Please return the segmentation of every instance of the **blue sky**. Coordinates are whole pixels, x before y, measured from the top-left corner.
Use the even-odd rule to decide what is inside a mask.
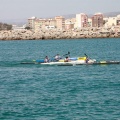
[[[103,12],[101,13],[112,12],[116,12],[120,11],[120,0],[0,0],[0,19],[25,19],[30,17],[35,16],[40,18],[51,17],[59,15],[75,14],[83,12],[84,13],[89,14],[93,14],[97,12]]]

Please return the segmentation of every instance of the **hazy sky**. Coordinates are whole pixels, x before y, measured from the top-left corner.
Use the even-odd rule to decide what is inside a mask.
[[[74,14],[83,12],[84,13],[89,14],[93,14],[97,12],[103,12],[101,13],[112,12],[116,12],[120,11],[120,0],[0,0],[0,19],[25,19],[30,17],[35,16],[39,18],[51,17],[55,16],[60,15]]]

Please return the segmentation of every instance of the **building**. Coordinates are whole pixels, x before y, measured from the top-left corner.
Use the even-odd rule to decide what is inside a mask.
[[[65,29],[65,18],[61,16],[57,16],[55,17],[56,23],[57,30],[58,29],[62,30]]]
[[[30,29],[34,30],[34,26],[35,28],[34,23],[37,18],[36,17],[32,17],[28,19],[28,25],[26,26],[30,27]]]
[[[120,15],[117,15],[116,24],[118,26],[120,26]]]
[[[103,27],[103,14],[101,13],[97,13],[93,15],[92,20],[92,27]]]
[[[105,24],[104,25],[105,27],[109,27],[116,26],[117,21],[116,23],[117,19],[117,17],[110,17],[108,18],[104,18]]]
[[[21,26],[13,25],[12,24],[12,29],[15,30],[19,30],[17,31],[24,30],[25,30],[26,26],[26,25]]]
[[[34,29],[35,31],[39,31],[41,29],[52,29],[56,28],[56,20],[54,19],[36,19],[34,23]]]
[[[88,27],[92,27],[92,19],[90,18],[88,18]]]
[[[89,26],[88,25],[88,16],[86,14],[82,13],[80,14],[76,14],[76,23],[75,27],[77,28],[81,28]]]
[[[29,18],[28,21],[28,27],[31,27],[29,28],[35,31],[39,31],[41,29],[55,29],[56,28],[61,30],[65,29],[65,18],[61,16],[58,16],[53,19],[39,19],[35,17]]]
[[[67,22],[65,25],[65,30],[75,29],[74,28],[74,24],[71,22]]]
[[[73,29],[74,29],[74,27],[76,20],[77,19],[74,18],[70,19],[66,19],[65,22],[65,28],[66,30]]]

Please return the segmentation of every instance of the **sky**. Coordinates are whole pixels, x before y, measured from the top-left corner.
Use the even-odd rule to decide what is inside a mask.
[[[94,14],[98,12],[104,13],[109,12],[119,12],[120,10],[120,0],[0,0],[0,20],[21,19],[25,19],[29,18],[33,16],[35,16],[39,18],[47,18],[56,16],[61,15],[77,14],[82,13],[90,14]]]

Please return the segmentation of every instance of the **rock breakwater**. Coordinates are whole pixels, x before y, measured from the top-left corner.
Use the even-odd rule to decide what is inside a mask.
[[[82,29],[66,30],[42,30],[38,31],[34,32],[36,31],[26,30],[13,30],[7,31],[3,30],[5,31],[0,31],[0,40],[35,40],[52,39],[72,39],[89,38],[111,38],[115,37],[116,38],[120,38],[120,27],[117,27],[117,29],[109,28],[86,28]]]

